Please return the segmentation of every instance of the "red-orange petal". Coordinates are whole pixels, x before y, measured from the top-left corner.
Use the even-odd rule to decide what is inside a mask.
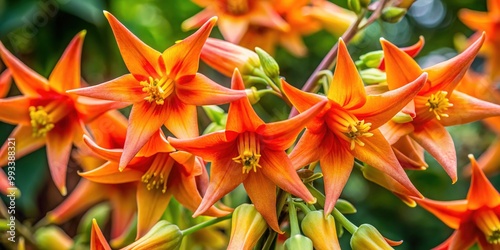
[[[282,88],[285,95],[299,112],[303,112],[318,103],[326,99],[326,97],[315,94],[302,91],[294,87],[289,84],[283,79],[281,79]]]
[[[4,98],[0,99],[0,121],[4,122],[17,125],[18,124],[20,125],[31,126],[31,119],[29,113],[29,106],[35,106],[36,101],[29,97],[23,96],[17,96],[15,97]]]
[[[477,228],[470,224],[461,227],[457,230],[455,235],[454,235],[453,239],[450,243],[449,248],[451,250],[456,250],[469,249],[473,246],[476,241],[478,237],[478,233]],[[482,234],[480,237],[484,237]],[[484,249],[482,250],[486,250],[488,249]]]
[[[5,64],[12,74],[17,86],[22,94],[29,96],[41,96],[49,90],[48,81],[43,77],[28,67],[18,59],[11,54],[4,46],[0,41],[0,56]]]
[[[142,91],[142,87],[138,81],[131,74],[127,74],[122,76],[104,83],[98,85],[76,89],[70,90],[66,92],[70,93],[95,98],[106,100],[118,101],[119,102],[131,103],[142,102],[147,95],[146,93]]]
[[[0,74],[0,98],[2,98],[6,97],[9,92],[11,86],[12,80],[12,75],[10,71],[11,70],[6,69],[5,71]]]
[[[342,107],[346,109],[355,109],[364,105],[366,101],[366,94],[363,82],[351,57],[343,40],[339,38],[338,45],[338,49],[337,64],[329,90],[327,97],[337,103]]]
[[[454,184],[457,180],[457,161],[455,149],[453,141],[450,135],[444,127],[436,120],[432,120],[418,127],[416,127],[414,132],[410,134],[410,138],[411,137],[434,157],[443,168],[450,177]]]
[[[45,145],[45,138],[41,137],[33,138],[32,135],[32,126],[23,126],[19,125],[12,131],[8,138],[15,138],[16,155],[16,159],[19,159],[24,156],[40,148]],[[7,165],[8,159],[8,155],[7,153],[9,145],[9,140],[6,140],[0,149],[0,166],[3,166]]]
[[[181,101],[177,97],[173,96],[167,101],[169,102],[163,105],[169,105],[166,107],[167,111],[165,125],[171,133],[172,132],[177,138],[191,138],[195,137],[199,135],[197,115],[196,106],[186,104]]]
[[[164,153],[174,152],[175,150],[166,139],[161,129],[159,129],[156,134],[155,132],[147,142],[136,155],[136,157],[149,157],[160,152],[166,152]]]
[[[61,57],[50,75],[49,79],[49,84],[51,88],[55,89],[58,93],[63,93],[67,90],[76,88],[80,87],[80,81],[81,77],[80,73],[81,55],[82,45],[86,32],[85,30],[78,33],[72,40],[66,49]]]
[[[487,178],[477,163],[473,155],[470,153],[469,157],[472,167],[472,174],[471,185],[467,197],[468,203],[467,208],[470,210],[476,210],[484,206],[486,206],[491,209],[500,205],[500,195],[495,188]]]
[[[220,31],[226,41],[236,44],[240,43],[242,38],[247,31],[249,26],[249,20],[245,18],[238,17],[234,18],[229,16],[225,16],[219,20],[218,25]]]
[[[129,103],[103,100],[91,98],[83,96],[77,96],[75,103],[75,108],[79,114],[84,123],[88,123],[92,121],[106,112],[110,110],[120,109],[125,107],[129,105]]]
[[[302,168],[302,167],[320,159],[320,156],[325,153],[321,149],[325,148],[323,140],[324,140],[326,131],[325,133],[324,129],[322,132],[316,133],[311,132],[308,128],[305,131],[289,156],[292,162],[292,166],[296,169]],[[323,145],[319,148],[318,145]]]
[[[157,78],[162,75],[160,71],[159,61],[162,60],[161,53],[148,46],[131,32],[110,13],[104,10],[104,16],[107,18],[112,29],[122,57],[129,71],[134,75]]]
[[[123,150],[119,149],[110,149],[104,148],[99,145],[95,142],[88,136],[87,135],[83,135],[83,140],[86,145],[96,154],[101,158],[105,160],[111,161],[118,162],[122,154]]]
[[[90,250],[111,250],[111,248],[107,242],[95,219],[93,219],[92,222],[92,228],[90,238],[91,236],[90,243]]]
[[[387,77],[387,82],[389,86],[389,89],[395,89],[401,87],[414,80],[422,74],[422,70],[412,57],[388,41],[381,38],[381,42],[384,53],[384,57]]]
[[[231,152],[227,150],[234,150],[234,158],[238,154],[236,150],[236,142],[232,141],[228,143],[225,139],[225,132],[221,131],[200,136],[195,138],[189,139],[177,139],[169,136],[168,140],[172,146],[179,150],[183,150],[193,154],[199,156],[208,161],[214,161],[225,156],[230,157],[226,156]]]
[[[135,227],[135,218],[137,210],[136,199],[135,195],[136,191],[136,184],[134,183],[132,184],[128,184],[116,186],[109,192],[113,192],[110,196],[110,202],[112,207],[111,230],[111,240],[110,242],[112,246],[122,246],[124,241],[126,240],[127,232],[129,232],[131,227]]]
[[[467,200],[447,201],[437,201],[425,198],[419,198],[413,197],[417,204],[433,214],[442,221],[448,226],[454,229],[458,229],[462,221],[463,217],[467,211]]]
[[[419,41],[413,45],[406,47],[401,48],[403,51],[412,57],[414,57],[420,52],[423,47],[425,43],[424,37],[420,35],[419,40]],[[381,70],[385,70],[385,62],[383,57],[378,68]]]
[[[163,52],[163,58],[167,75],[176,81],[180,78],[187,75],[194,75],[198,70],[200,55],[203,46],[217,20],[217,17],[212,17],[199,29],[193,34],[181,41],[175,44]]]
[[[127,168],[119,172],[118,163],[109,161],[98,168],[85,172],[79,173],[79,175],[91,181],[100,183],[111,184],[125,183],[130,182],[139,181],[144,174],[144,172],[133,168]]]
[[[495,22],[489,14],[485,12],[476,11],[467,9],[461,9],[458,14],[460,20],[466,25],[470,28],[474,30],[485,31],[489,34],[492,35],[490,32],[492,32],[491,27],[492,27],[494,22]]]
[[[256,173],[252,172],[248,173],[248,177],[243,183],[249,197],[256,209],[262,216],[266,221],[269,226],[275,231],[281,234],[283,233],[279,226],[276,211],[276,185],[258,170]]]
[[[171,193],[168,189],[166,193],[162,193],[162,190],[153,188],[154,189],[149,190],[144,183],[140,183],[137,188],[138,219],[137,224],[137,234],[136,239],[138,239],[146,234],[160,219],[162,215],[167,207],[171,197]]]
[[[448,108],[446,112],[450,117],[444,117],[439,121],[442,125],[446,126],[450,126],[468,123],[490,117],[500,115],[500,105],[481,100],[468,95],[458,91],[454,91],[449,97],[449,102],[453,104],[453,106]]]

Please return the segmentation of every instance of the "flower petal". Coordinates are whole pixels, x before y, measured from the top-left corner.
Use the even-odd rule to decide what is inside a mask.
[[[477,163],[473,155],[469,155],[472,167],[472,174],[471,183],[467,197],[468,203],[467,209],[472,210],[476,210],[486,205],[488,208],[492,208],[496,207],[500,205],[500,195],[495,188],[487,178]]]
[[[463,217],[467,211],[467,200],[447,201],[437,201],[425,198],[419,198],[413,197],[417,204],[433,214],[437,217],[448,226],[454,229],[458,229]]]
[[[172,96],[165,105],[169,105],[164,109],[168,109],[167,110],[165,125],[171,133],[172,132],[177,138],[190,138],[194,137],[199,136],[197,115],[196,106],[186,104],[177,98],[178,97]]]
[[[394,152],[396,156],[402,167],[406,169],[421,170],[425,170],[428,166],[424,159],[424,152],[423,148],[414,141],[408,136],[404,136],[393,145],[392,146]]]
[[[496,116],[500,116],[500,106],[496,104],[481,100],[460,92],[455,90],[449,97],[449,102],[454,105],[448,109],[447,113],[450,117],[442,117],[440,123],[445,126],[450,126],[468,123],[475,121],[481,120],[488,117]]]
[[[402,138],[403,137],[409,134],[414,131],[414,126],[410,123],[401,123],[403,124],[392,122],[394,121],[388,121],[388,122],[381,126],[379,129],[388,142],[392,145]]]
[[[45,145],[45,138],[41,137],[33,138],[32,135],[32,126],[23,126],[19,125],[12,131],[8,138],[15,138],[16,155],[16,159],[19,159],[24,156],[40,148]],[[8,162],[8,156],[7,152],[10,145],[8,140],[6,140],[0,149],[0,166],[6,166]]]
[[[14,124],[18,124],[32,127],[31,126],[31,119],[29,113],[29,106],[36,106],[36,101],[29,97],[23,96],[17,96],[15,97],[4,98],[0,99],[0,120],[7,123]]]
[[[0,41],[0,57],[12,74],[17,86],[21,93],[28,96],[41,96],[49,91],[48,81],[43,77],[28,67],[18,59],[11,54],[4,46]]]
[[[182,30],[186,30],[185,31],[193,29],[201,26],[205,23],[212,17],[217,15],[217,13],[210,7],[208,7],[191,17],[187,19],[181,24]],[[202,6],[206,6],[207,5],[202,5],[198,3],[197,4]]]
[[[75,103],[75,108],[80,115],[82,120],[86,123],[90,122],[100,116],[104,113],[110,110],[119,109],[129,106],[129,103],[104,100],[96,99],[83,96],[77,96]]]
[[[94,142],[89,136],[85,135],[83,135],[83,140],[86,145],[96,154],[101,158],[110,161],[118,162],[122,154],[123,150],[119,149],[107,149],[102,147]]]
[[[292,165],[295,169],[299,169],[315,161],[319,160],[325,146],[323,142],[326,138],[325,137],[325,132],[315,133],[311,132],[310,130],[306,129],[304,133],[299,140],[293,150],[289,155]]]
[[[385,39],[381,39],[382,49],[383,47],[387,79],[387,82],[389,86],[389,89],[395,89],[399,88],[416,79],[422,74],[422,70],[412,57]]]
[[[132,74],[127,74],[122,76],[104,83],[98,85],[76,89],[70,90],[66,92],[89,97],[91,97],[106,100],[110,100],[114,101],[130,103],[142,102],[146,96],[146,93],[142,91],[142,87]]]
[[[92,228],[90,238],[90,249],[93,250],[111,250],[111,248],[107,242],[95,219],[93,219],[92,222]]]
[[[339,144],[328,145],[331,150],[327,153],[322,155],[320,160],[321,172],[322,170],[325,186],[325,199],[324,214],[326,215],[332,212],[337,201],[350,175],[354,162],[354,158],[351,153],[344,147]]]
[[[137,199],[138,209],[137,234],[136,239],[138,239],[146,234],[160,219],[162,215],[167,207],[171,197],[171,193],[168,189],[166,193],[162,193],[162,189],[154,189],[148,190],[147,185],[140,183],[137,187]]]
[[[339,38],[338,48],[337,64],[329,90],[327,97],[337,103],[342,107],[346,109],[354,109],[363,106],[366,101],[366,94],[363,82],[351,57],[343,40]]]
[[[220,19],[218,23],[218,26],[221,33],[226,41],[236,44],[238,44],[241,40],[243,36],[247,31],[249,26],[249,21],[245,18],[237,18],[239,17],[234,18],[230,16],[224,16],[226,17]]]
[[[415,57],[422,49],[425,43],[424,37],[420,35],[419,40],[419,41],[413,45],[412,45],[408,47],[401,48],[403,51],[412,57]],[[385,64],[384,59],[383,57],[378,68],[381,70],[385,70]]]
[[[79,175],[93,182],[109,184],[114,184],[132,182],[141,180],[142,175],[143,176],[144,172],[133,168],[127,168],[119,172],[118,163],[109,161],[108,162],[97,168],[83,173],[79,173]]]
[[[417,94],[424,85],[427,79],[427,74],[423,73],[414,81],[396,89],[391,90],[379,95],[372,95],[368,96],[365,104],[361,108],[350,111],[360,120],[372,123],[371,128],[375,129],[387,122],[405,107]]]
[[[457,179],[457,162],[455,149],[453,141],[451,137],[445,128],[438,122],[434,119],[418,127],[416,127],[414,132],[410,134],[412,138],[433,156],[444,169],[451,178],[453,183],[455,183]]]
[[[470,249],[476,241],[478,236],[476,231],[477,229],[472,225],[465,225],[467,226],[462,226],[457,230],[455,235],[450,243],[449,249],[451,250],[455,250]],[[488,249],[484,249],[482,250],[486,250]]]
[[[113,149],[114,148],[123,148],[125,140],[126,132],[128,124],[127,118],[121,113],[117,110],[112,110],[103,114],[93,121],[87,124],[88,127],[97,145],[99,145],[105,148]]]
[[[466,9],[461,9],[458,14],[460,20],[466,25],[470,28],[474,30],[486,31],[488,35],[493,31],[490,27],[492,27],[494,21],[488,13]]]
[[[135,218],[137,210],[136,198],[135,197],[136,190],[136,186],[135,182],[130,184],[126,184],[116,185],[110,192],[110,201],[113,212],[112,211],[111,226],[111,238],[110,242],[113,247],[123,245],[128,232],[131,230],[131,227],[135,227]]]
[[[198,73],[189,79],[188,81],[183,81],[179,80],[176,84],[176,92],[177,96],[183,103],[193,105],[199,106],[206,105],[218,105],[232,102],[241,98],[246,97],[246,91],[239,91],[226,88],[214,82],[205,76]]]
[[[12,75],[10,71],[11,70],[6,69],[5,71],[0,74],[0,98],[3,98],[7,96],[11,87],[12,81]]]
[[[225,132],[221,131],[222,132],[216,132],[190,139],[177,139],[169,136],[168,140],[172,146],[179,150],[183,150],[193,154],[199,156],[208,161],[214,161],[225,156],[228,156],[230,152],[227,150],[234,149],[234,156],[239,155],[236,151],[236,142],[232,141],[228,143],[225,139]]]
[[[55,89],[58,93],[63,93],[67,90],[76,88],[80,87],[80,82],[81,76],[80,71],[81,57],[81,53],[83,42],[86,32],[85,30],[78,33],[72,40],[66,49],[61,57],[50,75],[49,79],[49,84],[51,88]]]
[[[124,169],[127,165],[154,134],[160,129],[167,118],[167,113],[168,109],[161,105],[152,104],[147,102],[141,102],[133,105],[129,118],[129,125],[127,132],[123,153],[120,160],[120,169]]]
[[[217,21],[217,17],[212,17],[199,29],[194,33],[188,37],[167,49],[163,53],[163,57],[167,75],[176,81],[180,78],[187,75],[195,75],[198,70],[201,50],[212,29]]]
[[[309,192],[301,180],[293,167],[291,162],[287,155],[282,151],[267,150],[261,153],[260,164],[263,167],[256,170],[261,172],[270,180],[285,191],[290,193],[302,199],[306,202],[312,204],[316,202],[316,198]]]
[[[292,104],[299,112],[303,112],[318,103],[326,99],[325,97],[320,95],[311,93],[305,92],[294,87],[289,84],[283,79],[281,79],[281,84],[285,95],[289,100]]]
[[[159,60],[161,60],[161,54],[144,43],[132,33],[110,13],[104,10],[104,14],[108,21],[112,29],[122,57],[129,71],[134,75],[138,75],[144,77],[150,76],[157,79],[161,74],[160,73]]]
[[[166,139],[161,129],[160,129],[159,129],[156,134],[155,132],[147,142],[136,155],[136,157],[149,157],[161,152],[167,153],[174,152],[175,150]]]
[[[248,178],[243,182],[245,188],[250,199],[254,205],[256,210],[260,213],[270,227],[275,231],[281,234],[284,232],[279,227],[277,215],[276,210],[276,185],[259,171],[248,174]]]

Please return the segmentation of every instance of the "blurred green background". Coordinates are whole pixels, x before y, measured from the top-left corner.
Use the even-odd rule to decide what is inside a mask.
[[[145,1],[123,0],[115,1],[93,0],[47,0],[43,1],[29,0],[0,0],[0,39],[4,45],[27,65],[44,76],[48,76],[70,40],[78,31],[87,30],[82,57],[82,77],[90,84],[96,84],[112,79],[128,72],[118,51],[112,32],[101,10],[108,10],[143,41],[157,50],[162,51],[190,33],[183,32],[180,27],[181,22],[199,11],[199,7],[187,0],[155,0]],[[418,0],[403,20],[397,24],[377,22],[368,28],[361,39],[348,46],[353,58],[372,50],[380,49],[379,37],[383,37],[402,47],[415,43],[420,35],[425,37],[426,45],[418,57],[419,64],[426,67],[456,55],[452,39],[457,33],[469,36],[473,33],[457,19],[458,9],[465,8],[486,11],[485,0]],[[369,223],[377,227],[385,237],[396,240],[404,240],[404,244],[396,249],[429,249],[444,241],[453,231],[422,208],[409,208],[389,192],[365,180],[358,170],[354,170],[342,197],[352,202],[358,209],[358,213],[347,217],[357,224]],[[44,148],[17,161],[17,183],[23,194],[18,201],[19,219],[35,223],[63,199],[50,181]],[[301,86],[337,39],[324,30],[305,38],[310,54],[304,58],[295,58],[279,47],[275,56],[281,68],[281,75],[294,85]],[[421,172],[407,172],[421,193],[430,198],[444,200],[465,199],[469,184],[469,178],[462,176],[454,186],[439,165],[431,157],[427,157],[430,166],[428,170]],[[493,142],[494,134],[486,129],[480,122],[448,129],[454,138],[459,161],[459,172],[468,163],[467,154],[472,153],[477,157]],[[276,99],[264,98],[258,110],[265,120],[286,119],[289,108],[281,102],[276,105]],[[229,80],[202,64],[200,71],[220,83],[227,84]],[[70,191],[78,181],[78,166],[71,164],[68,171],[68,187]],[[1,123],[0,128],[0,141],[5,141],[13,126]],[[72,234],[77,221],[73,220],[62,227]],[[343,246],[349,246],[349,237],[348,233],[340,239]],[[500,180],[499,176],[491,176],[492,182],[499,188]],[[216,28],[212,33],[212,37],[222,37]],[[480,70],[482,66],[479,60],[472,65]],[[347,1],[332,1],[345,7]],[[18,91],[13,87],[9,95],[17,95]],[[0,71],[5,67],[0,64]]]

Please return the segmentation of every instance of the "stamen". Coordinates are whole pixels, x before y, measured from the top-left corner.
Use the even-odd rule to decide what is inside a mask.
[[[167,77],[163,77],[159,80],[154,78],[150,76],[147,81],[141,81],[139,85],[143,86],[142,91],[149,95],[143,99],[151,103],[154,101],[157,105],[163,105],[166,98],[170,96],[174,89],[174,85],[173,80]]]
[[[174,160],[166,153],[158,153],[152,163],[147,172],[142,176],[141,181],[146,184],[147,189],[149,190],[162,188],[162,193],[166,193],[168,177],[174,163]]]
[[[363,146],[366,144],[360,140],[360,137],[370,137],[374,134],[369,132],[371,128],[371,123],[365,123],[364,120],[360,120],[362,121],[357,121],[352,123],[347,126],[347,131],[348,132],[344,133],[350,140],[350,148],[352,151],[357,143],[359,146]]]
[[[425,105],[429,107],[429,112],[433,112],[438,120],[441,120],[441,117],[449,117],[449,115],[445,113],[444,112],[449,109],[448,108],[453,106],[453,104],[449,102],[449,100],[446,96],[448,93],[445,91],[439,91],[434,94],[431,94]]]
[[[492,209],[482,209],[477,211],[473,218],[478,228],[484,233],[487,240],[490,244],[500,244],[500,221],[498,217]]]
[[[36,138],[44,136],[46,136],[47,133],[54,128],[54,124],[51,117],[49,115],[46,111],[43,106],[37,106],[39,107],[31,106],[29,108],[32,130],[32,137]]]
[[[260,141],[257,140],[255,133],[251,132],[245,132],[240,134],[238,138],[238,151],[240,155],[236,157],[232,158],[235,162],[243,165],[242,170],[242,174],[249,173],[252,168],[254,172],[257,172],[257,167],[260,168],[262,167],[258,164],[261,156],[260,153]]]
[[[246,14],[249,10],[249,4],[248,0],[225,0],[226,4],[225,8],[228,13],[235,15],[241,15]]]

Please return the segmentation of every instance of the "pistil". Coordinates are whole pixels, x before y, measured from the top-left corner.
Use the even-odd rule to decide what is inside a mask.
[[[141,81],[139,85],[143,86],[142,91],[149,95],[143,99],[151,103],[154,102],[158,105],[163,105],[166,98],[170,96],[174,90],[174,84],[173,80],[167,77],[162,77],[161,79],[157,79],[150,76],[147,81]]]
[[[437,119],[441,121],[441,117],[449,117],[449,115],[445,113],[448,108],[453,106],[454,105],[448,101],[450,100],[446,97],[448,93],[445,91],[439,91],[434,94],[431,94],[431,95],[427,101],[426,106],[429,107],[429,112],[433,112]]]

